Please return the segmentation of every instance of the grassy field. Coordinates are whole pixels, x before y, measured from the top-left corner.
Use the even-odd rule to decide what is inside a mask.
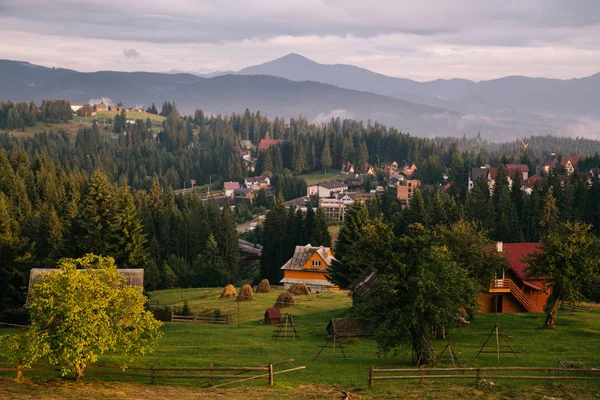
[[[320,183],[327,182],[332,180],[341,179],[345,178],[343,174],[336,170],[337,171],[332,171],[325,173],[319,172],[319,171],[307,174],[299,175],[298,177],[306,180],[308,186],[314,185]]]
[[[228,326],[196,324],[166,323],[163,329],[165,335],[155,354],[136,361],[134,365],[179,366],[205,366],[211,363],[223,366],[258,366],[291,358],[296,360],[290,367],[305,365],[305,370],[275,376],[275,388],[267,388],[264,380],[238,385],[226,390],[190,389],[199,382],[160,382],[156,387],[136,380],[104,383],[110,378],[91,378],[82,386],[59,379],[47,380],[36,379],[18,386],[9,378],[0,380],[0,397],[7,392],[9,397],[34,398],[41,385],[50,398],[71,398],[68,393],[85,394],[90,398],[146,398],[157,392],[164,398],[192,399],[201,390],[203,398],[244,399],[249,397],[277,399],[306,399],[339,398],[342,390],[353,392],[353,398],[369,399],[374,398],[522,398],[541,399],[545,396],[563,398],[600,398],[600,384],[555,383],[548,385],[542,382],[514,381],[495,381],[496,386],[488,389],[477,388],[471,380],[418,383],[398,381],[377,381],[373,390],[367,387],[369,365],[384,368],[410,365],[410,352],[404,352],[380,358],[373,340],[353,341],[346,346],[347,361],[338,350],[327,349],[313,362],[314,357],[327,337],[325,329],[330,318],[347,316],[352,302],[345,292],[313,294],[308,297],[297,296],[297,304],[292,311],[296,318],[300,340],[271,340],[274,327],[262,323],[264,310],[272,306],[279,292],[256,294],[254,300],[240,304],[239,328],[237,324],[238,304],[233,299],[219,300],[220,289],[190,289],[151,292],[151,299],[164,304],[181,305],[187,300],[192,310],[199,314],[213,314],[215,309],[233,314],[233,324]],[[542,330],[543,314],[490,315],[479,315],[471,324],[452,331],[450,340],[462,366],[497,366],[495,354],[481,355],[479,361],[474,357],[496,323],[519,353],[518,359],[512,354],[501,354],[500,366],[556,366],[558,359],[585,362],[597,362],[600,348],[600,307],[589,313],[559,313],[557,330]],[[431,342],[436,352],[440,352],[449,341],[440,339]],[[121,361],[112,356],[103,356],[101,362]],[[450,363],[449,358],[442,365]]]
[[[113,119],[118,111],[105,111],[99,112],[94,116],[82,117],[74,116],[73,120],[66,123],[56,123],[54,124],[39,122],[33,127],[26,127],[23,131],[17,130],[13,131],[9,131],[10,134],[19,137],[28,137],[40,132],[52,130],[56,132],[62,130],[75,137],[80,127],[89,126],[96,120],[99,122],[101,127],[105,120]],[[140,119],[145,121],[148,117],[151,120],[153,133],[157,133],[162,126],[165,117],[144,112],[127,112],[127,118],[135,120]],[[112,123],[110,126],[107,121],[107,126],[112,132]]]

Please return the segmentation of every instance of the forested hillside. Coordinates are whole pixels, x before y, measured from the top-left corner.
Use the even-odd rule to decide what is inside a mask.
[[[358,172],[365,172],[367,164],[375,166],[393,161],[418,165],[415,177],[427,184],[453,183],[447,194],[440,191],[426,191],[414,197],[410,207],[402,209],[398,203],[383,196],[368,205],[373,218],[380,213],[399,235],[410,223],[418,222],[431,227],[465,218],[473,220],[488,231],[490,239],[507,241],[537,241],[541,235],[540,218],[551,189],[558,215],[562,220],[582,220],[600,230],[600,216],[594,204],[600,193],[600,182],[595,178],[591,184],[577,174],[567,181],[552,177],[528,196],[497,181],[493,197],[479,184],[467,194],[468,169],[485,164],[498,165],[515,161],[534,166],[534,156],[555,145],[570,153],[590,154],[599,142],[565,139],[529,138],[530,148],[524,153],[519,143],[496,145],[477,139],[431,139],[418,138],[378,124],[365,124],[351,120],[332,119],[325,124],[310,124],[305,118],[269,120],[258,113],[207,116],[199,109],[191,116],[180,116],[175,105],[165,102],[162,110],[166,117],[159,134],[153,134],[147,121],[102,128],[97,124],[80,129],[75,139],[63,132],[42,132],[30,138],[16,138],[7,134],[0,135],[0,307],[4,311],[22,305],[29,268],[54,265],[59,257],[77,257],[88,252],[115,256],[119,266],[145,268],[147,288],[161,288],[254,279],[260,276],[257,265],[240,270],[235,224],[248,210],[239,207],[233,210],[206,205],[196,196],[178,196],[173,192],[194,178],[198,185],[241,179],[252,174],[271,176],[275,194],[289,199],[303,194],[306,186],[294,177],[307,172],[338,170],[348,162],[355,164]],[[281,200],[276,203],[266,231],[258,233],[272,259],[263,265],[262,274],[276,281],[280,263],[300,240],[329,244],[322,216],[299,215],[284,209]],[[240,153],[240,140],[249,140],[257,159],[255,172],[251,173]],[[280,139],[280,143],[258,153],[257,146],[263,138]],[[581,161],[586,168],[597,167],[600,159],[596,157]],[[382,170],[376,178],[383,184],[387,175]],[[258,194],[257,203],[266,207],[266,199]]]

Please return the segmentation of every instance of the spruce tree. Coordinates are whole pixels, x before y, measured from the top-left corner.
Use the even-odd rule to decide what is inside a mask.
[[[81,230],[79,237],[79,244],[80,254],[94,253],[98,255],[110,255],[110,241],[115,233],[113,221],[115,208],[114,188],[108,180],[107,176],[102,173],[97,171],[91,177],[87,186],[86,193],[83,199],[79,213],[78,224]]]
[[[309,242],[315,246],[331,247],[331,236],[329,230],[327,218],[321,207],[317,209],[315,220],[316,220],[315,232]]]
[[[277,198],[266,218],[265,225],[265,235],[263,249],[261,259],[261,276],[268,278],[271,284],[278,284],[282,276],[280,269],[287,260],[285,250],[287,211],[281,193]]]
[[[329,140],[326,138],[324,142],[323,147],[321,153],[319,165],[322,168],[325,174],[329,168],[330,168],[332,164],[331,153],[330,149]]]
[[[303,242],[306,244],[310,243],[311,245],[315,246],[316,244],[310,241],[315,237],[317,226],[316,216],[313,207],[309,206],[306,211],[305,220],[303,228]]]
[[[129,187],[125,186],[119,190],[115,204],[115,214],[112,220],[112,234],[110,246],[110,252],[113,256],[118,266],[124,268],[142,268],[146,265],[148,257],[147,251],[145,247],[147,241],[144,233],[142,224],[137,214],[133,196],[130,191]]]
[[[349,263],[352,260],[346,259],[346,255],[350,253],[352,246],[360,240],[362,226],[366,224],[369,220],[368,212],[366,206],[360,202],[354,202],[349,209],[344,222],[341,227],[338,238],[335,245],[335,251],[334,255],[336,259],[332,264],[329,270],[331,281],[343,288],[347,288],[352,283],[355,276],[351,271]]]

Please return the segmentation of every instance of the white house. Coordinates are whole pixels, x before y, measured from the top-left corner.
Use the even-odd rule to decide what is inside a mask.
[[[318,195],[319,198],[326,198],[331,197],[331,194],[346,193],[348,190],[348,185],[342,182],[338,181],[332,181],[328,182],[314,185],[307,187],[307,195],[309,196]]]

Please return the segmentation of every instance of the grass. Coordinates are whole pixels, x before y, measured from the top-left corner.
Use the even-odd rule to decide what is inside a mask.
[[[308,186],[314,185],[320,183],[326,182],[338,179],[339,180],[343,179],[345,176],[338,171],[331,171],[326,173],[320,172],[314,172],[302,175],[298,175],[298,178],[305,179]]]
[[[211,363],[223,366],[256,366],[291,358],[296,360],[290,367],[305,365],[305,370],[275,376],[275,388],[267,388],[264,381],[252,381],[221,391],[201,390],[203,398],[237,398],[304,399],[339,398],[342,390],[348,390],[363,399],[378,398],[540,398],[544,396],[566,398],[599,398],[600,384],[555,383],[548,385],[542,382],[514,381],[495,381],[496,387],[488,389],[476,388],[470,380],[427,382],[377,381],[373,389],[367,389],[368,368],[372,365],[383,368],[410,366],[410,352],[404,352],[379,358],[375,342],[371,340],[353,341],[346,346],[347,361],[338,350],[325,350],[317,360],[312,360],[327,336],[325,329],[330,318],[347,316],[352,302],[345,292],[313,294],[308,297],[296,296],[297,304],[292,311],[296,318],[300,341],[271,340],[274,327],[262,323],[264,310],[273,305],[279,291],[266,294],[255,294],[254,300],[240,304],[240,327],[237,326],[237,304],[234,299],[218,300],[221,289],[181,289],[152,292],[151,299],[165,304],[182,305],[186,299],[192,310],[199,314],[209,314],[219,308],[224,314],[232,313],[234,322],[231,326],[166,323],[163,329],[165,335],[155,353],[137,361],[135,365],[178,366],[205,366]],[[496,323],[519,353],[519,360],[511,354],[501,354],[500,366],[556,366],[558,359],[591,363],[598,360],[597,353],[600,348],[600,307],[589,313],[559,313],[557,329],[550,331],[542,328],[544,316],[539,314],[480,315],[469,325],[452,331],[450,340],[462,366],[497,366],[495,354],[485,354],[477,361],[474,357]],[[71,398],[82,393],[91,398],[145,398],[154,388],[135,378],[92,378],[82,386],[56,379],[46,381],[35,379],[22,386],[13,385],[10,379],[0,381],[0,396],[8,390],[8,397],[34,398],[40,384],[49,398]],[[159,382],[162,398],[188,399],[198,395],[198,389],[190,389],[199,382],[187,381]],[[438,353],[446,346],[448,340],[433,340],[432,345]],[[101,362],[119,362],[116,356],[103,356]]]
[[[96,120],[100,123],[101,127],[104,120],[108,121],[111,117],[113,120],[118,111],[105,111],[103,112],[98,112],[97,115],[85,117],[74,116],[73,120],[65,123],[50,123],[38,122],[32,127],[26,127],[23,131],[19,130],[9,131],[10,134],[19,137],[29,137],[39,132],[52,130],[56,132],[62,130],[71,135],[75,136],[80,127],[89,126]],[[151,120],[153,133],[158,133],[165,117],[144,112],[139,112],[127,112],[127,118],[136,120],[141,119],[145,121],[148,117]],[[107,125],[112,133],[112,125]]]

